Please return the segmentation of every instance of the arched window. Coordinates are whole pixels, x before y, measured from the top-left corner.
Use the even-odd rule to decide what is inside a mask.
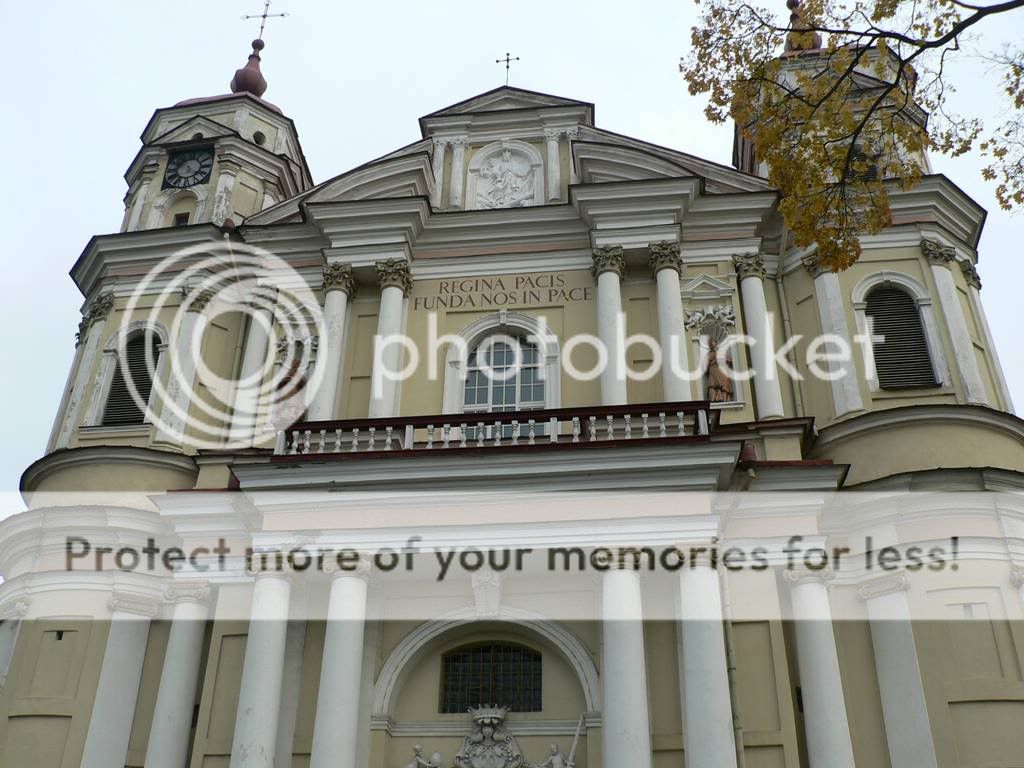
[[[159,352],[159,340],[155,334],[143,331],[135,334],[128,339],[118,357],[106,399],[101,424],[103,426],[137,425],[145,423],[146,409],[139,405],[148,403],[152,386],[151,370],[155,370]],[[133,396],[132,385],[137,396]]]
[[[515,712],[537,712],[542,710],[542,657],[539,652],[519,644],[490,642],[463,646],[445,653],[442,658],[442,673],[440,711],[444,713],[465,713],[468,708],[489,704],[508,707]]]
[[[544,408],[546,403],[544,375],[540,372],[543,364],[537,345],[525,339],[501,333],[484,338],[470,353],[467,361],[463,397],[463,413],[483,413],[506,412]]]
[[[902,289],[891,284],[882,284],[872,289],[866,297],[865,313],[871,321],[872,349],[878,386],[887,390],[939,386],[930,354],[928,342],[917,303],[914,298]]]

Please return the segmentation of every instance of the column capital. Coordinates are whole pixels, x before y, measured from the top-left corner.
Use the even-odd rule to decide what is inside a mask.
[[[455,147],[465,147],[469,142],[468,136],[460,136],[456,137],[448,138],[447,143]]]
[[[221,156],[218,159],[218,165],[219,173],[224,174],[235,175],[241,171],[241,165],[237,162]]]
[[[819,583],[831,589],[830,583],[835,577],[835,571],[831,567],[827,567],[817,570],[806,568],[788,568],[784,570],[782,575],[785,582],[789,584],[791,588],[798,586],[805,583]]]
[[[372,568],[371,558],[362,555],[354,562],[347,562],[344,566],[334,560],[324,559],[321,565],[322,572],[332,577],[332,579],[343,577],[353,578],[357,578],[365,581],[369,581]]]
[[[181,291],[184,303],[184,308],[186,312],[194,312],[199,313],[203,312],[216,295],[214,291],[210,289],[198,289],[186,286]]]
[[[649,253],[649,265],[652,275],[656,277],[659,272],[664,269],[671,269],[681,274],[682,270],[682,263],[680,253],[680,247],[678,243],[667,241],[650,243],[648,247]]]
[[[80,323],[77,338],[80,343],[93,324],[104,321],[109,315],[113,308],[115,299],[113,291],[106,291],[98,294],[91,300],[83,312],[83,317]]]
[[[396,287],[402,290],[403,296],[408,296],[412,286],[412,281],[408,260],[395,258],[382,261],[376,263],[377,277],[378,284],[382,290],[388,287]]]
[[[941,244],[935,240],[925,238],[920,241],[920,248],[923,256],[932,264],[948,266],[955,261],[955,249],[951,246],[946,246]]]
[[[19,597],[7,601],[0,605],[0,620],[18,619],[23,617],[27,614],[30,607],[30,600],[26,597]]]
[[[181,603],[191,603],[206,604],[210,594],[209,583],[204,581],[183,581],[172,582],[165,590],[165,598],[168,602]]]
[[[811,255],[807,255],[801,258],[801,263],[807,272],[811,275],[812,279],[816,278],[830,271]]]
[[[609,247],[594,248],[592,253],[593,263],[592,272],[595,278],[606,272],[614,272],[620,279],[625,271],[625,262],[623,254],[623,248],[620,246],[607,246]]]
[[[119,590],[115,590],[108,600],[108,607],[112,612],[127,613],[149,618],[155,617],[159,609],[159,600],[147,595]]]
[[[858,597],[865,602],[878,597],[907,590],[909,586],[909,580],[905,572],[900,571],[874,578],[862,583],[858,589]]]
[[[322,271],[323,275],[322,287],[325,293],[335,290],[341,291],[350,297],[354,295],[355,287],[355,279],[351,265],[339,262],[325,264]]]
[[[961,270],[968,285],[978,290],[982,289],[982,282],[975,266],[971,261],[960,261],[959,264]]]
[[[766,275],[766,269],[763,256],[760,253],[752,252],[743,254],[734,254],[732,258],[740,280],[750,277],[755,277],[763,280]]]
[[[1024,586],[1024,567],[1016,567],[1011,570],[1010,578],[1013,585],[1019,588]]]
[[[544,136],[547,141],[558,141],[565,131],[565,128],[544,128]]]

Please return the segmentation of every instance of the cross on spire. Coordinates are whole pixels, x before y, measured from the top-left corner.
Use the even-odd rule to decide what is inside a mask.
[[[504,63],[506,68],[506,87],[509,83],[509,74],[510,66],[511,62],[520,60],[519,56],[515,57],[510,57],[510,53],[507,51],[504,59],[496,59],[494,63]]]
[[[269,8],[271,4],[271,0],[265,0],[264,8],[262,14],[254,15],[243,15],[241,20],[261,19],[261,23],[259,31],[258,38],[262,39],[265,26],[268,18],[283,18],[289,15],[287,12],[273,14],[269,13]]]

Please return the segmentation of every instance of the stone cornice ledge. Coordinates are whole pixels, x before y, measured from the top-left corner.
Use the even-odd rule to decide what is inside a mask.
[[[55,472],[74,467],[103,462],[129,464],[190,473],[194,478],[198,473],[198,468],[194,459],[190,456],[175,452],[130,446],[86,446],[55,451],[33,462],[22,474],[19,486],[22,493],[30,493],[48,476]],[[163,492],[164,488],[154,488],[152,492]]]

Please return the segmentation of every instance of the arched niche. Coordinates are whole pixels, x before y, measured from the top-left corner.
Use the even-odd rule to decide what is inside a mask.
[[[486,145],[474,154],[469,164],[465,208],[470,209],[489,209],[523,207],[544,204],[544,186],[543,161],[538,150],[530,144],[518,140],[506,139]]]

